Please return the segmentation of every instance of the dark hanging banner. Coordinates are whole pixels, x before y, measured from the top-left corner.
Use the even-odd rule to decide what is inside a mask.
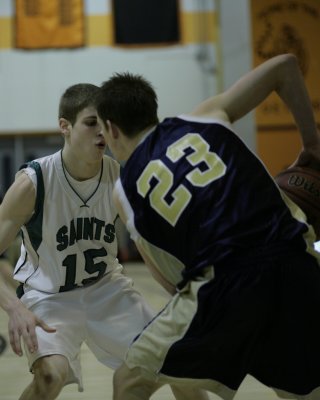
[[[179,42],[179,17],[178,0],[113,0],[113,10],[115,30],[115,44],[141,45],[156,44],[166,44]]]
[[[16,47],[26,49],[61,48],[71,48],[84,46],[84,9],[83,0],[15,0],[15,7],[16,14],[15,23],[15,29]]]

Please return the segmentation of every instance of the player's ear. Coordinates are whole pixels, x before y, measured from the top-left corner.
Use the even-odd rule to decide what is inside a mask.
[[[119,130],[118,126],[109,120],[106,120],[106,124],[108,131],[112,138],[117,139],[119,136]]]
[[[69,134],[70,130],[70,123],[67,119],[63,118],[59,118],[59,124],[60,130],[63,135],[63,136],[67,136]]]

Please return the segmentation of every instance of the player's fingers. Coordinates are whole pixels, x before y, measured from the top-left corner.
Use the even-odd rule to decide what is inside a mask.
[[[32,353],[36,351],[38,347],[38,343],[36,334],[35,329],[36,328],[32,325],[33,326],[28,327],[22,331],[22,335],[24,342],[30,353]]]
[[[294,163],[293,165],[295,166],[299,166],[308,167],[316,170],[320,170],[320,154],[314,155],[316,154],[309,152],[311,151],[302,150],[297,159]]]
[[[290,164],[290,168],[293,167],[306,167],[310,165],[310,159],[309,157],[304,155],[300,155],[294,162],[291,166]]]
[[[21,344],[21,340],[20,333],[16,330],[10,330],[9,333],[9,339],[11,347],[15,354],[19,355],[17,356],[22,356],[23,352],[22,351]]]
[[[49,333],[53,333],[57,331],[56,330],[55,328],[48,325],[42,320],[40,319],[37,320],[37,325],[47,332]]]

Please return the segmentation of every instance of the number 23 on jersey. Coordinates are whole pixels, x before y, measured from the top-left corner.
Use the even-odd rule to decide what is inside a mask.
[[[138,193],[144,198],[148,195],[151,207],[169,223],[174,227],[191,200],[192,195],[185,185],[181,184],[171,193],[173,200],[169,203],[165,198],[172,189],[174,182],[174,175],[161,159],[156,159],[149,162],[137,181],[137,187]],[[187,155],[186,159],[193,169],[184,176],[193,186],[200,187],[205,187],[225,174],[226,166],[219,156],[215,153],[210,151],[209,145],[198,133],[188,133],[168,147],[166,152],[166,156],[172,163],[176,162],[185,156],[186,149],[190,148],[193,150],[191,154]],[[153,178],[157,179],[157,183],[150,192],[150,183]],[[206,168],[203,172],[199,167],[199,163],[205,163]]]

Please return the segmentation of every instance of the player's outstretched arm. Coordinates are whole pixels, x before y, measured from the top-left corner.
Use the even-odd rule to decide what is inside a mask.
[[[301,135],[303,146],[305,148],[310,148],[318,144],[319,138],[312,106],[297,59],[293,54],[284,54],[271,58],[243,76],[232,86],[228,90],[201,103],[192,113],[192,115],[204,116],[211,117],[224,116],[224,119],[234,122],[255,108],[273,92],[276,92],[288,107],[294,118]]]
[[[22,225],[26,223],[32,215],[34,209],[35,199],[35,190],[31,181],[25,174],[21,172],[6,194],[0,207],[0,253],[3,253],[15,239]],[[30,311],[25,306],[17,297],[13,288],[8,287],[4,281],[0,279],[0,305],[7,313],[9,317],[9,321],[8,326],[10,343],[13,350],[17,355],[22,355],[21,336],[32,353],[37,347],[37,341],[35,331],[35,326],[39,325],[48,332],[56,331],[49,327],[40,320]]]

